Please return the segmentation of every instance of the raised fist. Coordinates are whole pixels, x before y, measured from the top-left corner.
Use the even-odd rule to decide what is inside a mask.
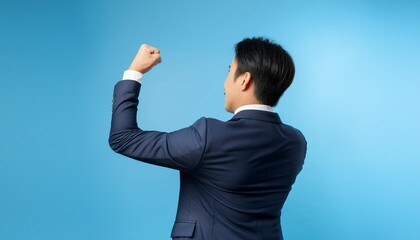
[[[142,44],[139,49],[136,56],[135,57],[128,69],[137,71],[143,74],[150,70],[154,66],[159,63],[161,62],[160,51],[159,49],[146,44]]]

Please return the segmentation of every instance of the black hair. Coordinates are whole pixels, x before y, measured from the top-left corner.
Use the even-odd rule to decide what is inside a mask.
[[[237,69],[235,73],[235,79],[240,75],[249,71],[254,82],[255,90],[254,94],[258,100],[264,104],[272,106],[276,106],[280,98],[293,81],[295,70],[293,61],[289,53],[278,44],[269,39],[261,37],[255,37],[251,38],[246,38],[239,42],[235,46],[235,50],[237,65]]]

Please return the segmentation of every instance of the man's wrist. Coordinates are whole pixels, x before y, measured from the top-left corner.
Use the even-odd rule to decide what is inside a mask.
[[[122,80],[131,80],[138,81],[136,82],[142,83],[143,74],[137,71],[128,69],[129,70],[124,71],[124,72]]]

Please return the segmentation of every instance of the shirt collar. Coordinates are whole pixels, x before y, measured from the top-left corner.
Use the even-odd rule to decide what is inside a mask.
[[[235,110],[234,114],[236,114],[241,111],[246,110],[258,110],[262,111],[273,112],[273,107],[267,105],[261,104],[251,104],[247,105],[244,105],[240,107]]]

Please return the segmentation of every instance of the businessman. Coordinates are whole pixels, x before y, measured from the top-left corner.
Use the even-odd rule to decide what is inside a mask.
[[[172,239],[253,240],[276,240],[283,239],[280,220],[283,205],[299,172],[301,171],[306,153],[306,140],[300,131],[282,122],[278,114],[272,111],[281,96],[293,81],[295,69],[292,58],[281,46],[270,40],[263,38],[246,38],[235,45],[235,56],[229,68],[229,72],[224,83],[225,99],[225,109],[235,115],[227,122],[215,119],[202,117],[190,126],[173,132],[146,131],[139,128],[136,120],[138,101],[142,76],[161,61],[160,50],[143,43],[128,70],[124,71],[123,79],[115,85],[113,98],[112,119],[109,144],[115,152],[140,161],[178,170],[180,174],[180,188],[178,208],[171,234]]]

